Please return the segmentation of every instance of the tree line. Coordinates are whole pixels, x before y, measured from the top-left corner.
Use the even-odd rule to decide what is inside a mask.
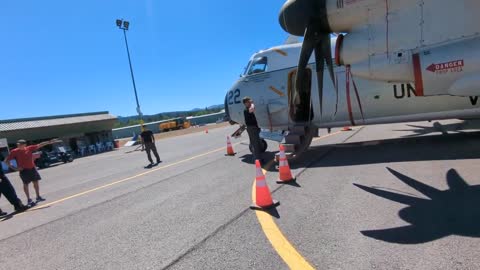
[[[191,111],[186,111],[166,112],[153,115],[143,115],[143,119],[145,123],[160,121],[181,117],[198,116],[215,113],[221,112],[223,109],[223,107],[217,106],[203,109],[198,109]],[[140,123],[140,119],[139,121],[138,116],[134,116],[124,117],[119,116],[115,124],[114,123],[114,128],[118,128],[141,124]]]

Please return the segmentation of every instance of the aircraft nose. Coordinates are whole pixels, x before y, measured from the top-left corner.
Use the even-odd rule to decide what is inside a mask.
[[[227,91],[225,98],[224,104],[225,114],[225,120],[227,121],[231,121],[230,112],[229,114],[228,98],[228,93]]]

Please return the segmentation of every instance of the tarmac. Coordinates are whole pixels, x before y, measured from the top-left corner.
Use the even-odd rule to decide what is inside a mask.
[[[410,123],[357,127],[350,131],[333,130],[329,135],[322,129],[309,150],[290,165],[298,181],[291,185],[279,185],[275,183],[278,173],[275,165],[265,163],[266,176],[273,198],[281,203],[275,210],[267,212],[250,211],[255,171],[248,148],[248,136],[231,140],[237,155],[233,157],[226,156],[226,137],[236,130],[238,126],[231,126],[159,140],[156,144],[163,162],[150,169],[143,168],[148,164],[145,152],[133,151],[136,147],[127,148],[79,159],[73,162],[41,170],[41,193],[47,200],[31,210],[0,221],[0,269],[297,269],[480,269],[480,179],[477,173],[480,155],[479,133],[460,121],[447,121]],[[21,199],[25,200],[19,176],[10,172],[9,177]],[[278,143],[270,142],[267,156],[271,160],[278,149]],[[0,207],[5,211],[14,211],[5,199],[0,199]]]

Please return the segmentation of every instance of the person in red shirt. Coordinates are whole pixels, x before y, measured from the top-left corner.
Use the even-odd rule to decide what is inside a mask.
[[[44,146],[56,143],[59,140],[52,140],[35,145],[27,146],[26,140],[19,140],[17,143],[17,148],[12,150],[4,162],[13,170],[18,170],[23,183],[25,193],[28,201],[28,205],[32,206],[36,204],[31,200],[29,190],[29,184],[33,183],[37,198],[36,197],[36,202],[44,201],[45,199],[40,196],[39,185],[38,181],[42,179],[41,178],[36,168],[33,157],[33,153]],[[13,167],[9,161],[15,159],[17,163],[17,168]]]

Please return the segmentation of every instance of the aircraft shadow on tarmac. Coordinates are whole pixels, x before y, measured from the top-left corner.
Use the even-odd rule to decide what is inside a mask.
[[[464,128],[464,123],[459,123],[443,125],[438,122],[436,122],[431,126],[407,125],[407,126],[412,128],[413,129],[409,129],[395,130],[393,131],[408,132],[412,132],[413,134],[402,136],[403,138],[407,138],[420,136],[425,135],[441,132],[444,135],[446,135],[453,132],[454,133],[462,133]]]
[[[451,169],[447,172],[446,179],[449,189],[443,191],[427,185],[387,167],[390,172],[401,181],[429,198],[421,198],[412,196],[405,194],[396,193],[382,189],[364,186],[359,184],[353,184],[363,190],[380,197],[403,204],[408,206],[399,212],[399,217],[410,224],[409,226],[378,230],[360,231],[364,235],[379,240],[391,243],[404,244],[419,244],[434,241],[450,235],[456,235],[468,237],[480,237],[480,194],[480,185],[471,186],[458,174],[456,170]]]
[[[333,145],[314,146],[304,155],[316,160],[308,167],[334,167],[385,163],[394,162],[422,161],[445,160],[472,159],[476,159],[480,158],[480,144],[478,144],[480,133],[475,132],[466,133],[443,135],[431,135],[422,137],[389,139],[385,140],[366,142],[349,143]],[[325,153],[329,153],[323,158],[318,158],[319,156],[323,157]]]
[[[476,120],[469,120],[458,123],[455,123],[443,125],[438,122],[434,122],[432,126],[424,126],[414,125],[408,124],[407,126],[413,128],[411,129],[394,130],[396,131],[409,132],[413,132],[413,134],[403,136],[403,138],[409,138],[414,137],[431,134],[440,132],[444,135],[451,133],[464,133],[464,130],[470,129],[474,129],[476,130],[480,129],[480,121]]]

